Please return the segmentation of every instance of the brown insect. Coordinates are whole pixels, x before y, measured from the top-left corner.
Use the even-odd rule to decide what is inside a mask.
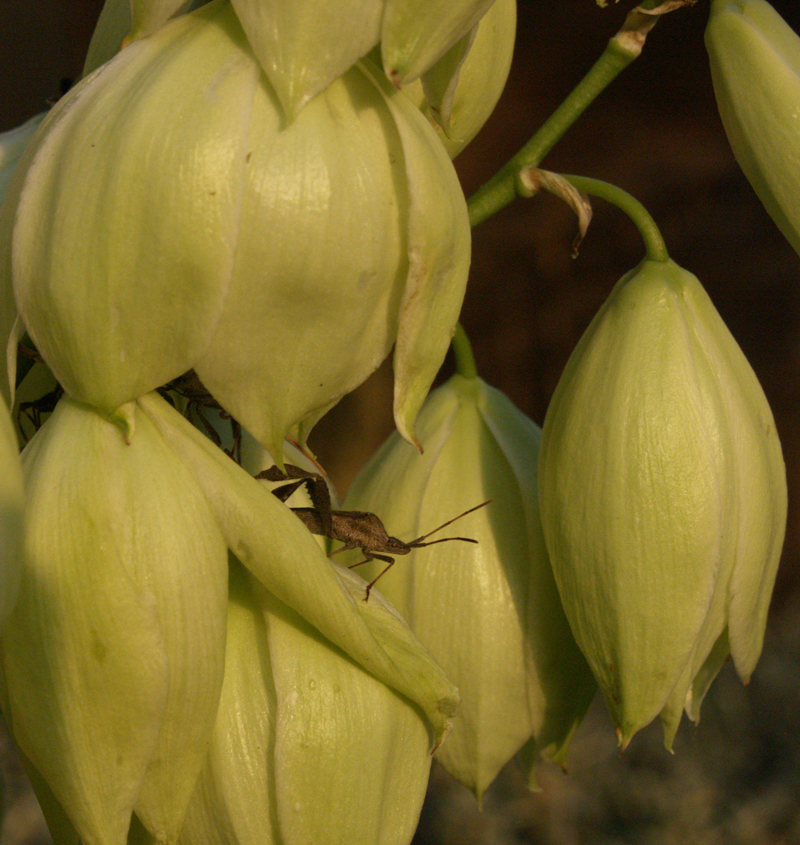
[[[259,473],[256,478],[272,481],[290,481],[271,492],[284,502],[301,486],[306,485],[314,507],[291,508],[311,532],[344,543],[342,547],[332,552],[331,556],[356,548],[360,549],[365,556],[363,560],[351,565],[351,569],[374,559],[381,560],[388,565],[367,585],[364,600],[368,600],[372,587],[395,564],[394,556],[407,554],[413,549],[453,540],[476,543],[475,539],[463,537],[448,537],[427,541],[427,538],[464,516],[488,504],[490,499],[469,509],[416,539],[406,542],[390,535],[377,515],[370,512],[332,510],[329,490],[323,476],[286,463],[284,473],[276,466]]]

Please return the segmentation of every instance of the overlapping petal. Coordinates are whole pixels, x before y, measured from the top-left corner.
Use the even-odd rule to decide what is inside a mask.
[[[369,602],[354,599],[304,525],[275,497],[225,455],[156,394],[140,398],[139,403],[190,471],[205,494],[232,552],[275,597],[295,611],[324,636],[382,682],[416,703],[425,713],[432,727],[432,744],[438,745],[449,731],[459,698],[457,691],[436,662],[405,626],[375,628],[370,618],[374,611]]]

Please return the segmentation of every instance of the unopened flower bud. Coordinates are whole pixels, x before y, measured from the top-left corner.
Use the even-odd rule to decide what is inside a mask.
[[[455,158],[477,134],[493,111],[505,85],[510,68],[516,32],[516,0],[496,0],[471,35],[465,37],[417,80],[403,86],[402,91],[420,107],[436,128],[451,158]]]
[[[431,542],[456,534],[478,542],[448,541],[397,558],[375,587],[395,605],[459,687],[463,702],[450,737],[436,755],[445,768],[480,796],[502,768],[531,739],[544,757],[562,759],[571,736],[597,688],[572,636],[560,602],[543,541],[538,508],[536,475],[540,430],[503,395],[478,378],[458,375],[430,394],[419,417],[419,434],[425,450],[423,455],[393,434],[358,475],[345,501],[345,507],[377,513],[393,536],[409,541],[491,498],[490,503],[430,537]],[[375,578],[387,564],[378,560],[370,565],[370,577]]]
[[[800,99],[800,38],[765,0],[713,0],[705,37],[718,107],[727,136],[737,160],[765,208],[796,251],[800,253],[800,126],[798,118]]]
[[[598,681],[624,746],[635,732],[661,713],[669,747],[684,709],[696,721],[702,698],[729,652],[742,680],[749,679],[761,650],[769,602],[784,535],[786,515],[785,471],[773,417],[757,378],[696,277],[673,263],[647,260],[620,281],[579,342],[556,389],[544,424],[539,484],[544,533],[563,603],[574,633]]]

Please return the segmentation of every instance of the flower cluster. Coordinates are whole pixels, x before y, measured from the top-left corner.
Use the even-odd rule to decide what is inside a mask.
[[[392,608],[377,596],[365,604],[362,580],[336,568],[292,512],[155,391],[193,368],[211,395],[283,465],[286,434],[303,443],[315,421],[395,349],[396,420],[407,438],[414,439],[414,420],[450,342],[464,292],[471,250],[466,205],[440,131],[462,141],[486,118],[507,74],[514,27],[513,3],[503,1],[487,26],[478,26],[491,2],[355,5],[213,1],[196,4],[108,0],[86,62],[90,72],[50,112],[3,139],[1,233],[4,341],[8,341],[7,396],[14,395],[17,339],[25,332],[65,393],[19,459],[7,412],[3,425],[2,704],[57,842],[117,845],[142,834],[159,842],[409,842],[425,795],[431,752],[447,735],[458,703],[458,691]],[[457,78],[464,59],[493,66],[471,106]],[[421,76],[426,99],[441,119],[437,127],[396,84]]]
[[[562,191],[598,190],[638,220],[648,258],[621,279],[571,356],[541,429],[479,376],[458,318],[470,263],[469,211],[451,161],[489,117],[509,70],[516,0],[107,0],[87,57],[85,77],[49,112],[0,138],[0,336],[8,351],[0,388],[0,701],[58,845],[202,845],[214,841],[240,845],[406,845],[414,835],[433,754],[479,798],[512,756],[532,771],[541,758],[560,762],[598,686],[608,704],[622,745],[659,714],[670,747],[684,709],[696,721],[703,696],[728,655],[745,681],[758,661],[786,521],[786,481],[774,420],[757,379],[696,278],[672,262],[652,220],[633,198],[595,180],[550,175]],[[737,155],[774,219],[798,248],[797,106],[800,41],[762,0],[713,0],[708,42],[720,108]],[[363,469],[340,509],[332,507],[304,444],[318,419],[377,368],[393,348],[395,433]],[[19,457],[11,419],[21,338],[53,407]],[[637,56],[653,14],[643,30],[622,27],[635,51],[616,40],[561,117],[583,110],[592,84]],[[505,167],[482,198],[529,192],[536,155]],[[341,540],[368,581],[328,559],[330,540]],[[457,375],[428,394],[452,339]],[[179,385],[191,382],[210,412],[191,412]],[[281,501],[305,486],[310,497],[296,514]],[[393,568],[393,556],[436,544],[415,561]],[[546,124],[537,155],[553,143],[557,121]],[[437,534],[462,514],[464,537]],[[279,494],[254,476],[267,467]]]

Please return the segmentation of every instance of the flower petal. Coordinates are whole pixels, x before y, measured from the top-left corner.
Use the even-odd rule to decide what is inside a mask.
[[[341,76],[379,41],[384,0],[339,0],[321,3],[316,0],[231,0],[256,55],[290,119],[294,119],[307,102]]]
[[[180,845],[267,845],[279,841],[275,792],[275,724],[277,707],[270,655],[262,605],[254,596],[252,578],[237,560],[231,559],[225,672],[216,723],[211,735],[207,760],[193,796],[179,840]]]
[[[65,403],[25,450],[24,459],[28,498],[28,526],[25,567],[19,601],[2,640],[4,667],[15,740],[43,777],[85,841],[125,845],[131,813],[157,740],[168,686],[167,658],[152,595],[137,584],[136,569],[153,551],[118,535],[115,516],[129,504],[125,493],[113,479],[111,458],[119,458],[125,448],[120,431],[99,417],[90,425],[78,408]]]
[[[396,186],[403,181],[403,150],[381,94],[357,67],[312,101],[291,124],[285,127],[265,81],[254,100],[240,225],[243,232],[265,232],[267,237],[240,237],[226,306],[207,351],[195,365],[198,376],[218,401],[279,459],[287,431],[300,421],[326,407],[356,387],[384,361],[396,337],[398,313],[406,269],[404,220],[406,199]]]
[[[319,635],[304,619],[273,598],[267,605],[267,629],[278,704],[276,724],[275,761],[276,792],[281,833],[288,842],[327,842],[333,845],[368,842],[378,845],[406,845],[414,834],[426,789],[431,762],[429,728],[423,714],[407,699],[382,683]],[[371,615],[390,613],[371,600]]]
[[[398,85],[416,78],[429,68],[459,40],[477,25],[494,0],[387,0],[382,26],[381,48],[386,75]]]
[[[364,62],[363,66],[383,91],[386,103],[394,116],[402,144],[409,195],[408,248],[409,267],[400,308],[400,318],[394,355],[394,413],[398,431],[410,442],[415,442],[414,422],[448,349],[462,305],[469,267],[471,235],[466,203],[450,159],[429,125],[413,104]]]
[[[30,493],[31,524],[20,601],[2,643],[16,737],[87,841],[123,841],[133,806],[144,823],[163,841],[175,837],[206,753],[206,741],[215,717],[223,666],[227,579],[227,551],[207,505],[183,464],[170,452],[146,416],[139,413],[129,444],[119,429],[86,407],[65,398],[25,452],[25,467]]]
[[[25,502],[22,471],[17,440],[5,402],[0,395],[0,631],[1,633],[17,599],[23,565],[24,507]]]

